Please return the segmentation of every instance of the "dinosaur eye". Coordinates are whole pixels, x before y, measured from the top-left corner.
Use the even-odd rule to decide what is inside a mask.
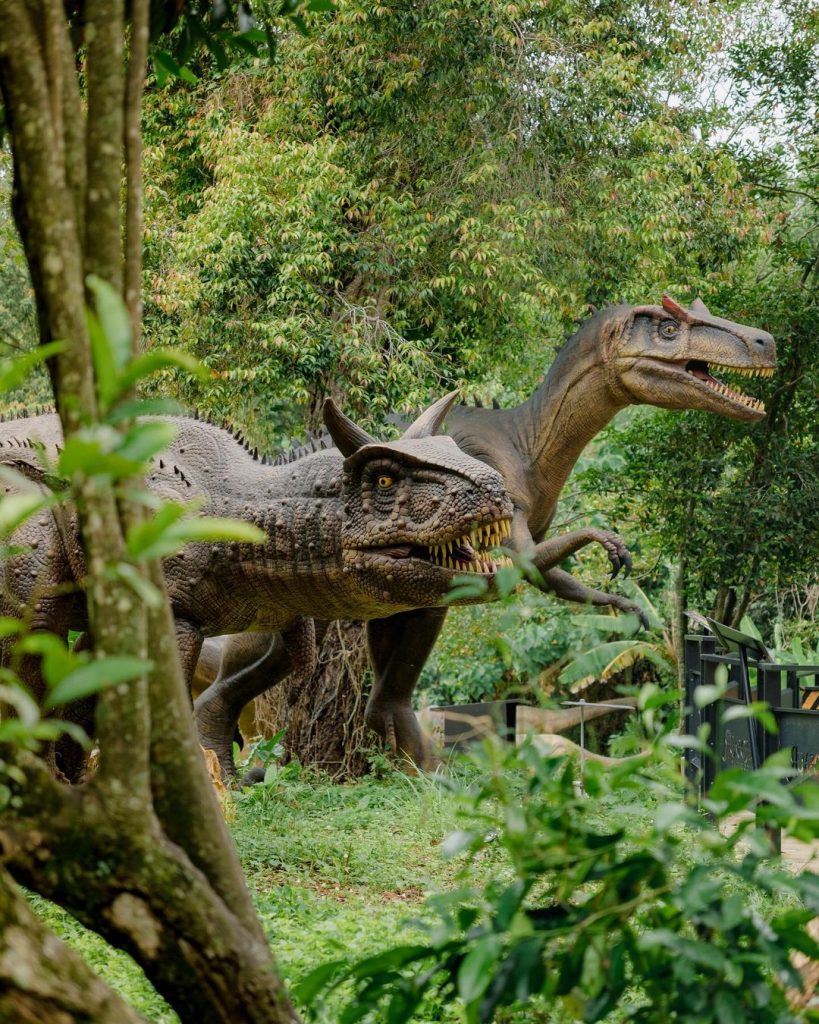
[[[679,324],[673,320],[665,320],[660,324],[659,331],[661,336],[666,339],[672,339],[678,334],[679,328]]]
[[[394,482],[394,478],[388,475],[382,475],[378,477],[377,484],[380,489],[388,489],[393,486]]]

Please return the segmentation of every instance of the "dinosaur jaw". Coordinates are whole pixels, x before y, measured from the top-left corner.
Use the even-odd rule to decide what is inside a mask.
[[[493,553],[511,534],[511,520],[507,518],[471,527],[468,532],[431,545],[399,544],[366,549],[363,553],[375,557],[384,562],[393,563],[412,561],[456,574],[472,573],[491,577],[501,568],[512,565],[511,558]]]
[[[734,365],[695,359],[678,360],[642,357],[623,374],[623,382],[638,396],[637,400],[667,408],[702,410],[749,422],[761,421],[765,415],[765,405],[761,400],[723,382],[715,374],[728,373],[732,375],[771,377],[775,367],[768,365]]]
[[[699,360],[691,360],[685,365],[686,372],[718,395],[735,405],[740,405],[761,416],[765,415],[765,405],[761,400],[730,387],[713,376],[710,371],[711,368],[707,362]],[[773,367],[737,367],[717,365],[715,369],[745,376],[772,376],[774,372]]]

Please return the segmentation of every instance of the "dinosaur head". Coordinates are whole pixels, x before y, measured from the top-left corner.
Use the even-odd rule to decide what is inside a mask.
[[[761,420],[765,414],[764,403],[723,381],[716,375],[771,376],[774,372],[776,355],[774,338],[765,331],[713,316],[699,298],[687,310],[665,295],[660,306],[625,307],[619,330],[610,333],[604,356],[615,388],[625,392],[630,402],[649,404],[665,408],[703,410],[746,421]]]
[[[324,405],[324,419],[331,436],[345,458],[343,473],[344,515],[341,534],[343,566],[349,578],[379,602],[408,607],[436,605],[447,593],[454,577],[468,572],[491,577],[507,559],[494,559],[489,551],[509,536],[512,508],[501,477],[494,469],[462,452],[451,437],[435,434],[456,397],[454,392],[427,409],[396,442],[381,442],[373,438],[342,413],[329,398]]]

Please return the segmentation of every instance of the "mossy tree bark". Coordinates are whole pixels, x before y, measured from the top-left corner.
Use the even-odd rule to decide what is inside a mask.
[[[85,583],[94,648],[98,655],[151,653],[155,668],[129,685],[107,687],[99,696],[95,726],[102,756],[93,781],[73,789],[51,777],[42,761],[11,746],[0,748],[0,780],[10,793],[0,824],[0,982],[18,966],[34,980],[1,996],[22,1021],[37,1014],[39,1020],[121,1022],[138,1020],[28,913],[11,878],[59,904],[137,960],[183,1021],[281,1024],[297,1020],[279,979],[196,742],[168,603],[149,611],[107,566],[124,558],[127,527],[143,513],[137,505],[79,473],[71,483],[89,572]],[[84,55],[80,67],[61,0],[0,0],[0,83],[14,159],[13,206],[35,288],[42,341],[61,338],[67,346],[49,365],[56,402],[66,437],[98,419],[94,373],[85,317],[85,276],[96,273],[125,296],[137,339],[140,325],[141,201],[139,120],[147,43],[149,0],[132,0],[127,25],[124,0],[87,0],[82,14]],[[39,964],[17,930],[22,926],[56,955]],[[161,566],[149,563],[141,567],[164,596]]]
[[[360,622],[333,622],[329,626],[322,643],[316,668],[307,683],[290,677],[257,699],[258,712],[269,735],[284,729],[284,762],[295,760],[327,773],[336,781],[346,781],[363,776],[370,766],[367,751],[379,743],[377,735],[365,725],[364,712],[371,678],[368,664],[365,628]]]

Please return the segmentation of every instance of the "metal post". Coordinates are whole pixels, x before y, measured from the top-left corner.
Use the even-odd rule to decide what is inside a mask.
[[[562,701],[561,706],[580,707],[580,758],[579,762],[580,770],[580,795],[586,795],[583,786],[585,762],[585,707],[604,707],[617,710],[625,710],[633,713],[637,709],[630,705],[625,705],[603,702],[588,702],[584,699],[577,701]]]
[[[747,650],[744,645],[739,644],[738,649],[740,664],[740,677],[743,699],[748,707],[752,703],[751,698]],[[749,716],[748,720],[749,738],[750,742],[753,768],[756,770],[760,767],[760,763],[757,732],[758,724],[755,718]]]

